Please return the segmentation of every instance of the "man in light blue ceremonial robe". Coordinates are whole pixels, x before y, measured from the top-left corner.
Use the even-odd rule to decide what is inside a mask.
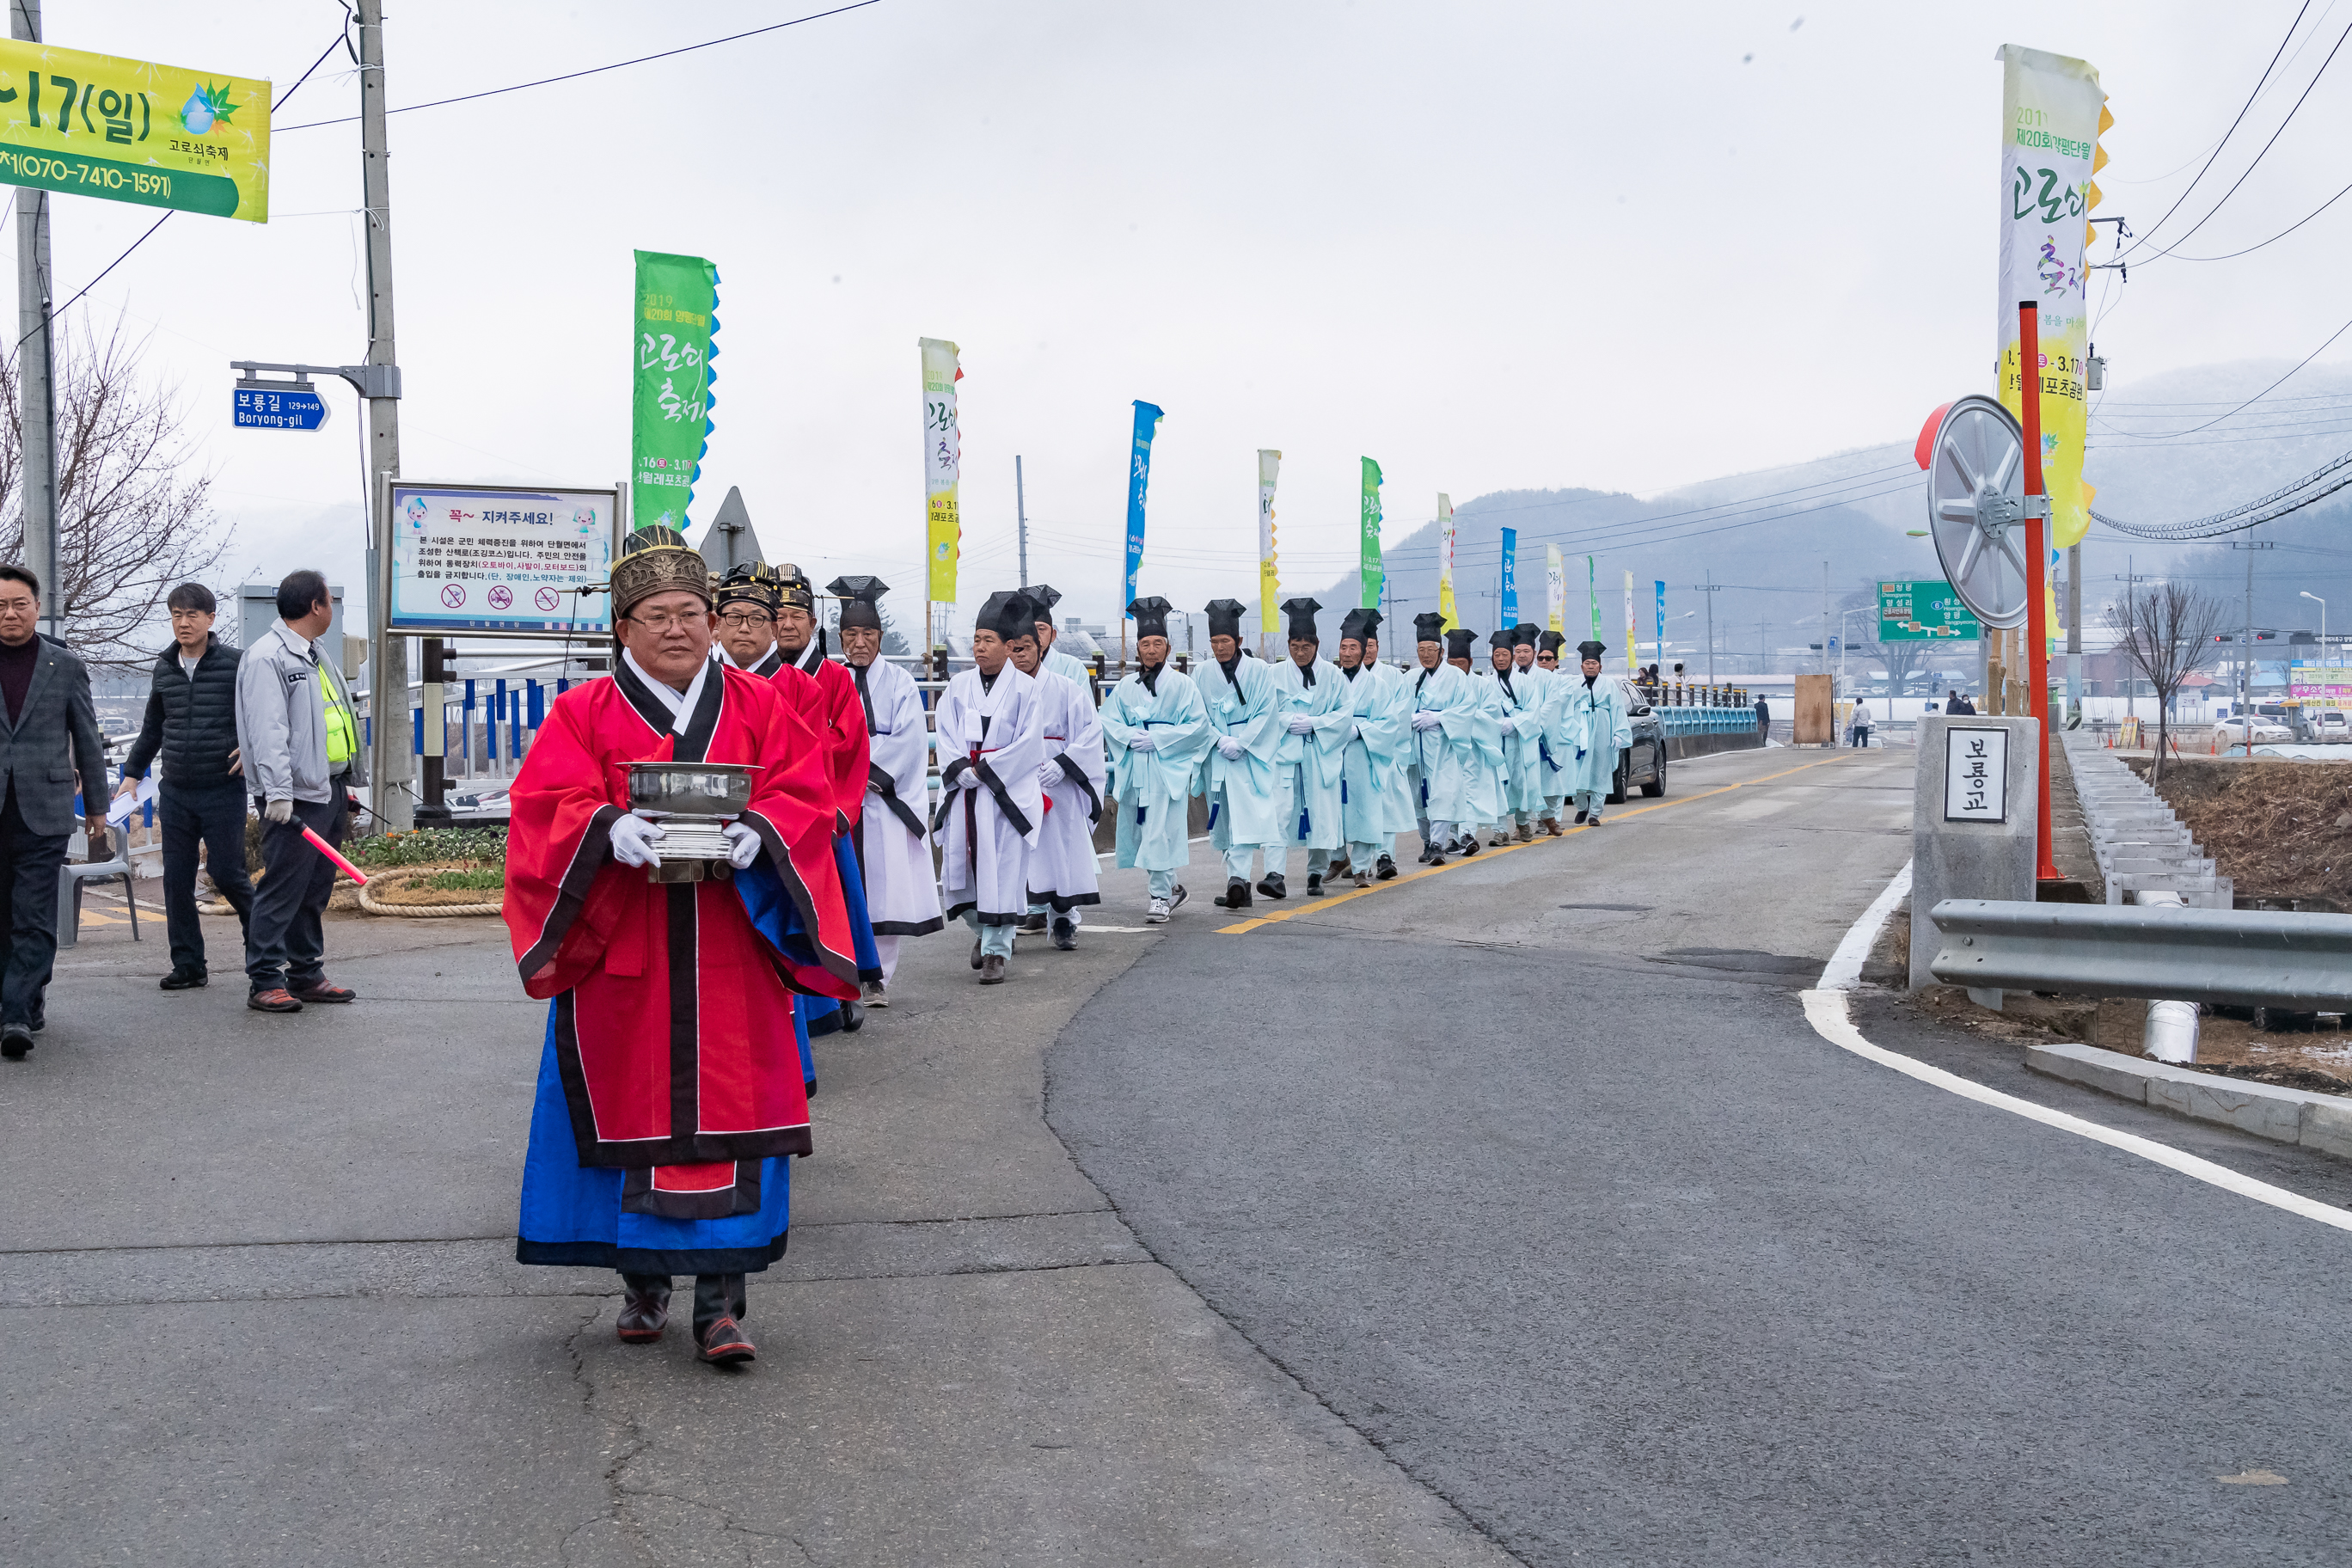
[[[1568,769],[1574,752],[1567,738],[1569,691],[1576,676],[1559,668],[1559,653],[1566,641],[1563,633],[1545,629],[1539,636],[1536,657],[1538,671],[1547,677],[1548,688],[1544,711],[1546,721],[1539,773],[1542,802],[1541,824],[1555,837],[1561,833],[1562,803],[1569,794]]]
[[[1410,678],[1412,752],[1416,778],[1414,795],[1423,848],[1419,859],[1427,865],[1443,866],[1448,853],[1476,854],[1478,846],[1474,836],[1464,845],[1459,826],[1478,809],[1477,796],[1486,763],[1480,752],[1481,736],[1492,737],[1493,724],[1467,672],[1467,649],[1475,634],[1465,629],[1444,632],[1442,616],[1432,611],[1416,616],[1420,669]],[[1463,655],[1458,663],[1444,656],[1450,641],[1459,641]]]
[[[1277,871],[1287,837],[1284,825],[1290,807],[1287,778],[1278,764],[1284,715],[1272,672],[1263,661],[1243,656],[1239,626],[1245,607],[1237,600],[1218,599],[1207,605],[1213,661],[1192,673],[1210,721],[1213,744],[1203,763],[1198,790],[1208,802],[1212,845],[1223,854],[1227,889],[1213,901],[1223,908],[1248,908],[1253,904],[1250,877],[1254,851],[1265,848],[1268,873]],[[1285,897],[1282,885],[1270,875],[1257,886],[1272,899]]]
[[[1281,852],[1269,852],[1267,878],[1273,898],[1285,896],[1288,848],[1296,847],[1307,849],[1307,896],[1321,898],[1333,853],[1345,844],[1341,823],[1342,755],[1352,717],[1346,684],[1336,665],[1321,658],[1316,617],[1320,604],[1310,598],[1293,598],[1280,605],[1288,621],[1288,658],[1273,667],[1283,731],[1276,759],[1291,800],[1285,820],[1286,841]]]
[[[1376,870],[1385,863],[1386,876],[1394,877],[1391,818],[1412,739],[1403,682],[1387,678],[1365,655],[1381,618],[1375,608],[1351,610],[1343,621],[1336,664],[1349,696],[1342,753],[1340,817],[1354,888],[1370,888]]]
[[[1503,821],[1508,810],[1507,761],[1503,751],[1504,698],[1490,674],[1474,672],[1476,635],[1463,627],[1448,632],[1448,662],[1468,677],[1480,717],[1477,749],[1478,773],[1465,803],[1465,814],[1460,822],[1461,837],[1467,841],[1467,851],[1475,851],[1481,830]]]
[[[1398,763],[1381,780],[1387,797],[1386,831],[1388,835],[1373,865],[1374,880],[1389,880],[1400,875],[1394,857],[1395,837],[1415,831],[1417,824],[1418,779],[1413,771],[1413,735],[1409,723],[1413,709],[1411,675],[1401,667],[1380,661],[1379,612],[1370,610],[1362,638],[1365,668],[1389,689],[1402,732]]]
[[[1146,869],[1150,900],[1146,923],[1165,923],[1187,896],[1174,874],[1189,863],[1188,807],[1197,768],[1211,749],[1212,731],[1195,683],[1168,667],[1167,600],[1155,596],[1138,599],[1127,608],[1139,627],[1139,670],[1123,678],[1106,696],[1097,716],[1109,755],[1118,867]]]
[[[1496,825],[1491,844],[1530,841],[1542,805],[1541,792],[1547,690],[1542,674],[1533,668],[1537,628],[1529,622],[1494,633],[1490,656],[1493,680],[1499,692],[1501,713],[1499,726],[1504,752],[1505,816]]]
[[[1630,717],[1620,683],[1602,675],[1601,660],[1607,646],[1594,639],[1579,643],[1582,674],[1570,681],[1567,727],[1573,755],[1568,763],[1570,793],[1576,809],[1575,822],[1599,825],[1622,752],[1632,744]]]

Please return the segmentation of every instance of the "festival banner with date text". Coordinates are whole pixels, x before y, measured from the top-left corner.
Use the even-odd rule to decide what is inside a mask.
[[[634,378],[630,525],[634,529],[661,526],[685,531],[694,489],[712,426],[710,381],[719,275],[711,262],[698,258],[635,251]]]
[[[1547,607],[1549,630],[1564,635],[1565,599],[1566,590],[1564,559],[1558,544],[1547,544]]]
[[[1518,623],[1518,598],[1516,575],[1517,529],[1506,527],[1501,529],[1501,559],[1499,629],[1510,630]]]
[[[1258,532],[1262,636],[1271,637],[1280,629],[1278,605],[1280,595],[1274,504],[1282,453],[1276,449],[1259,449],[1257,454],[1259,488]]]
[[[960,546],[960,437],[956,384],[961,379],[958,345],[951,341],[919,339],[923,374],[927,522],[926,526],[927,601],[950,604],[956,602]]]
[[[1385,579],[1381,542],[1381,511],[1380,489],[1383,481],[1380,466],[1372,458],[1362,458],[1361,515],[1362,536],[1360,563],[1361,585],[1360,608],[1377,608]]]
[[[272,89],[268,79],[226,76],[15,39],[0,39],[0,183],[132,204],[267,223]]]
[[[1438,591],[1438,606],[1444,630],[1450,630],[1458,626],[1454,573],[1456,535],[1453,509],[1447,493],[1440,492],[1437,499],[1438,521],[1440,531],[1440,563]]]
[[[1136,584],[1145,546],[1146,508],[1151,448],[1158,423],[1165,416],[1160,407],[1139,400],[1133,400],[1134,418],[1127,517],[1124,595],[1121,600],[1122,610],[1137,597]]]

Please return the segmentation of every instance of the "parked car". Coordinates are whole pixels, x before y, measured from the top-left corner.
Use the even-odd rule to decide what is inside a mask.
[[[2232,718],[2222,721],[2218,727],[2225,744],[2241,744],[2291,743],[2296,739],[2294,731],[2284,723],[2258,714],[2250,718]]]
[[[1622,750],[1612,789],[1605,800],[1612,805],[1626,800],[1632,785],[1638,784],[1643,796],[1658,797],[1665,795],[1667,747],[1663,722],[1643,693],[1628,679],[1617,678],[1628,710],[1633,744]]]
[[[2312,739],[2320,743],[2352,743],[2352,717],[2339,709],[2306,710],[2306,725]]]

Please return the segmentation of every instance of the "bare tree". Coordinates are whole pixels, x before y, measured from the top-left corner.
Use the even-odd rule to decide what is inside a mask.
[[[1929,669],[1928,658],[1937,643],[1907,639],[1880,640],[1877,610],[1880,602],[1878,579],[1871,579],[1864,587],[1843,596],[1838,602],[1839,611],[1864,611],[1845,622],[1858,633],[1848,645],[1849,650],[1864,661],[1864,679],[1870,664],[1874,662],[1887,672],[1886,697],[1906,697],[1911,681]]]
[[[192,445],[172,388],[148,383],[139,374],[144,344],[125,340],[119,321],[101,343],[89,331],[59,331],[55,365],[60,605],[68,641],[93,666],[143,666],[154,653],[142,637],[173,585],[202,576],[219,561],[226,533],[209,500],[209,477],[191,468]],[[0,556],[17,563],[25,560],[22,447],[17,364],[11,355],[0,370]]]
[[[2105,617],[2117,638],[2116,650],[2153,689],[2158,707],[2158,734],[2150,782],[2160,780],[2167,742],[2171,705],[2188,678],[2212,661],[2218,649],[2214,639],[2225,609],[2222,601],[2187,584],[2168,579],[2144,590],[2132,590],[2121,604],[2109,606]]]

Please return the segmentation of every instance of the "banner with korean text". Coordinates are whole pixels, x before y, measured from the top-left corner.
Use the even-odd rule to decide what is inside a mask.
[[[2036,302],[2043,479],[2052,510],[2051,544],[2063,551],[2083,540],[2095,492],[2083,480],[2086,422],[2085,368],[2089,332],[2086,254],[2092,229],[2087,218],[2102,199],[2093,176],[2106,158],[2098,138],[2112,122],[2095,68],[2079,59],[2006,44],[1997,54],[2004,68],[2002,140],[2003,153],[1996,329],[1999,397],[2013,415],[2022,416],[2022,381],[2019,361],[2020,303]]]
[[[1361,495],[1360,608],[1377,608],[1385,581],[1381,544],[1381,512],[1380,489],[1383,481],[1380,466],[1372,459],[1363,457]]]
[[[1443,629],[1452,630],[1460,624],[1457,613],[1454,575],[1454,554],[1456,536],[1453,508],[1448,494],[1440,492],[1437,500],[1437,512],[1440,530],[1440,564],[1438,592],[1438,608],[1443,619]]]
[[[267,223],[268,216],[272,86],[268,79],[226,76],[16,39],[0,39],[0,183],[151,206]]]
[[[1275,501],[1281,452],[1275,449],[1258,449],[1258,539],[1262,637],[1273,637],[1280,628],[1278,604],[1280,596],[1276,524]]]
[[[633,529],[664,526],[683,532],[687,528],[693,490],[714,423],[710,417],[718,276],[715,266],[705,258],[638,251],[635,253],[635,374],[630,522]]]
[[[1594,556],[1588,553],[1588,593],[1591,624],[1591,640],[1599,641],[1601,637],[1601,624],[1597,597],[1597,579]]]
[[[1500,530],[1501,542],[1500,595],[1498,628],[1507,630],[1516,626],[1518,620],[1518,598],[1516,579],[1516,560],[1517,529],[1506,527]]]
[[[1666,618],[1665,582],[1654,579],[1655,601],[1656,659],[1663,674],[1666,660],[1665,622]]]
[[[1623,598],[1625,653],[1629,674],[1638,672],[1637,646],[1638,637],[1634,592],[1634,580],[1632,572],[1626,571],[1623,575]]]
[[[1563,555],[1558,544],[1547,544],[1547,624],[1549,630],[1565,635],[1565,568]]]
[[[927,601],[950,604],[957,600],[960,557],[960,433],[957,383],[961,379],[958,345],[954,342],[925,338],[919,340],[922,363],[925,448]]]
[[[1136,598],[1136,584],[1144,548],[1146,508],[1151,447],[1158,423],[1164,416],[1161,408],[1138,399],[1133,403],[1134,419],[1129,484],[1125,554],[1124,595],[1120,602],[1122,608]]]

